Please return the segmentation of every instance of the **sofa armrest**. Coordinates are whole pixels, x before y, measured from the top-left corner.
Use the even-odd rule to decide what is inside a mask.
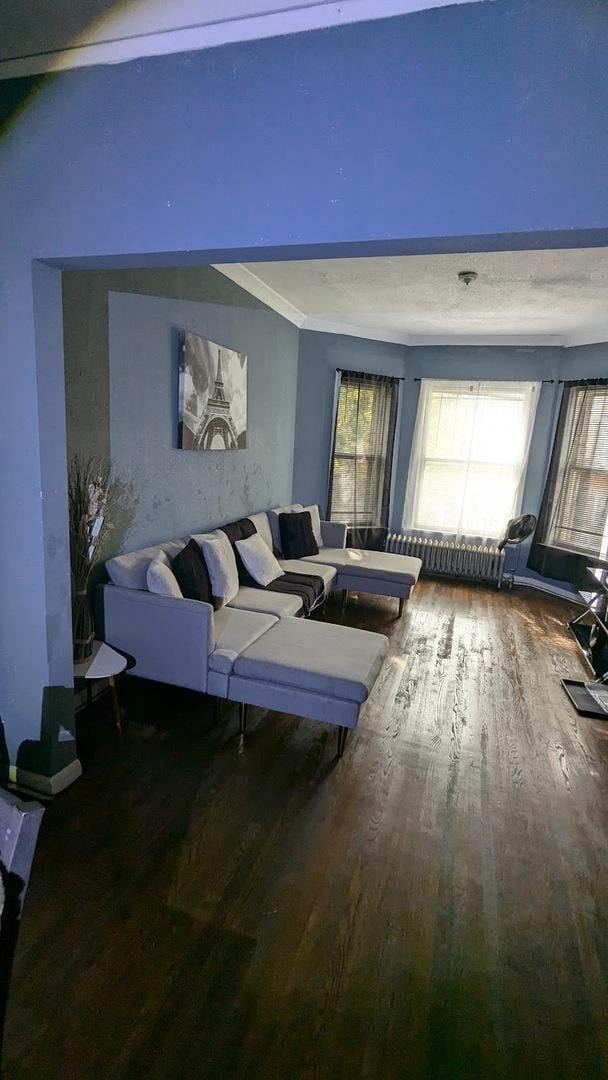
[[[348,528],[345,524],[329,521],[321,521],[321,534],[324,545],[331,548],[345,548]]]
[[[206,691],[208,657],[214,646],[214,628],[213,609],[210,604],[183,598],[167,597],[108,584],[103,588],[105,637],[107,644],[132,655],[136,662],[131,673],[145,678],[202,691]]]

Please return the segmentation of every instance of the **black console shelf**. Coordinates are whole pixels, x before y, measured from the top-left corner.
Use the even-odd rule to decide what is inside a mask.
[[[568,624],[571,632],[593,675],[597,678],[598,674],[594,669],[591,656],[590,641],[592,626],[588,624],[577,622],[574,620]]]
[[[598,684],[608,683],[608,671],[606,665],[606,643],[608,639],[607,614],[608,608],[607,573],[589,567],[590,586],[580,590],[579,594],[587,610],[568,624],[569,628]],[[562,679],[561,683],[579,715],[608,721],[608,715],[596,702],[586,688],[583,680]],[[595,638],[592,645],[592,633]],[[593,620],[585,622],[585,618]]]

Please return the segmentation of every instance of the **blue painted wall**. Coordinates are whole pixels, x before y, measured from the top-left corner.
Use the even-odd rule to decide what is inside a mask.
[[[555,347],[502,347],[440,346],[409,347],[303,330],[300,341],[293,497],[298,501],[317,502],[325,508],[327,497],[328,465],[332,434],[332,403],[336,369],[343,368],[403,376],[390,523],[392,529],[401,531],[408,469],[420,389],[417,379],[426,378],[541,380],[555,380],[542,386],[531,444],[521,512],[539,513],[550,456],[560,396],[559,380],[608,376],[608,344],[566,349]],[[519,573],[535,578],[540,577],[525,567],[527,555],[522,551]],[[318,420],[313,429],[309,418],[314,412]],[[569,591],[568,583],[554,583]]]
[[[563,350],[561,365],[561,377],[565,380],[573,380],[581,378],[589,378],[597,376],[608,377],[608,343],[604,342]]]
[[[604,241],[608,224],[608,81],[605,76],[608,30],[608,7],[593,0],[503,0],[499,3],[460,6],[336,30],[64,73],[50,79],[0,84],[0,115],[12,117],[0,145],[0,205],[11,210],[0,217],[0,250],[3,259],[0,355],[9,368],[0,399],[0,594],[4,600],[0,628],[0,710],[12,758],[21,739],[39,736],[43,687],[70,685],[69,628],[67,531],[56,526],[66,487],[57,449],[63,438],[63,413],[53,395],[46,399],[47,379],[63,381],[53,358],[61,352],[60,327],[35,337],[34,314],[56,303],[56,282],[32,277],[32,260],[46,259],[65,269],[67,258],[126,265],[214,261],[299,252],[335,254],[349,244],[370,245],[358,250],[452,250]]]
[[[318,502],[324,514],[327,506],[329,459],[331,450],[333,415],[337,369],[358,370],[401,378],[404,374],[406,349],[399,345],[313,331],[301,330],[300,335],[297,411],[294,450],[293,499],[306,505]],[[409,453],[407,428],[403,426],[404,404],[408,391],[406,384],[401,382],[397,435],[395,445],[393,520],[397,519],[398,492],[404,488]]]
[[[135,517],[126,536],[120,538],[121,550],[130,550],[161,540],[211,528],[252,512],[291,501],[298,352],[298,330],[274,312],[207,303],[111,293],[109,307],[110,407],[111,460],[116,470],[131,480],[138,495]],[[178,330],[188,329],[248,355],[248,415],[247,448],[239,451],[213,452],[186,452],[176,449]]]
[[[410,347],[304,330],[301,334],[294,468],[294,499],[319,502],[324,506],[327,498],[328,462],[331,444],[332,413],[327,401],[332,399],[336,368],[340,367],[402,376],[390,525],[394,530],[401,530],[408,469],[420,389],[419,378],[506,379],[538,380],[559,379],[560,348],[486,347]],[[542,494],[557,387],[544,385],[539,403],[524,497],[524,511],[533,512]],[[326,404],[317,406],[319,421],[313,433],[306,419],[317,401],[325,399]]]

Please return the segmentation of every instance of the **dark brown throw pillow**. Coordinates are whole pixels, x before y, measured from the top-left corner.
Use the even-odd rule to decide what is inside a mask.
[[[190,539],[188,543],[180,553],[173,559],[171,568],[185,598],[201,601],[213,604],[213,599],[210,579],[206,564],[199,545],[194,539]]]
[[[283,556],[287,559],[296,559],[319,554],[319,549],[312,530],[311,516],[309,511],[287,513],[279,515],[279,526]]]

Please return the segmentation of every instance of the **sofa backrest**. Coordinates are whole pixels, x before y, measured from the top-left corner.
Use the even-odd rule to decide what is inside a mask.
[[[186,540],[181,539],[175,539],[129,553],[117,556],[107,561],[106,568],[113,583],[121,587],[146,591],[147,587],[146,574],[151,561],[160,551],[164,551],[171,560],[185,547]]]
[[[188,541],[181,538],[167,541],[129,553],[117,556],[107,561],[106,568],[113,584],[126,588],[147,591],[146,575],[150,562],[160,551],[164,551],[171,561],[185,546]],[[266,512],[259,512],[248,516],[259,534],[271,550],[280,555],[281,549],[279,522],[279,514],[303,510],[302,504],[297,504],[275,508]],[[218,536],[219,530],[198,534],[193,534],[187,539],[195,539],[200,545],[203,538]]]
[[[257,532],[262,538],[270,549],[272,552],[273,548],[273,539],[267,512],[261,512],[249,516],[249,519],[255,527]]]

